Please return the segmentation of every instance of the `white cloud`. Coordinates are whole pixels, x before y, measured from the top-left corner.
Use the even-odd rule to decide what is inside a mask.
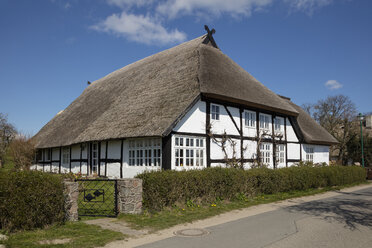
[[[343,85],[337,81],[335,80],[328,80],[325,84],[326,87],[331,90],[336,90],[343,87]]]
[[[177,17],[181,15],[189,14],[191,15],[195,14],[200,15],[201,12],[206,13],[211,13],[215,15],[219,15],[223,13],[229,14],[233,16],[237,16],[241,15],[246,16],[250,16],[252,13],[252,11],[259,10],[271,4],[273,0],[168,0],[159,4],[156,9],[159,14],[173,18]]]
[[[67,9],[71,8],[71,5],[68,1],[64,6],[65,9]]]
[[[111,5],[117,6],[121,8],[129,8],[135,5],[136,6],[138,7],[150,4],[152,3],[152,0],[107,0],[107,3]]]
[[[108,17],[96,25],[92,26],[93,29],[104,32],[111,33],[124,37],[130,40],[142,43],[149,44],[166,44],[170,43],[181,42],[186,39],[186,34],[175,29],[171,31],[169,31],[158,21],[148,16],[141,15],[127,14],[126,12],[122,12],[120,15],[114,14]]]
[[[310,15],[312,15],[314,11],[318,9],[326,6],[331,4],[334,1],[332,0],[284,0],[284,2],[289,4],[292,9],[296,11],[302,11]]]

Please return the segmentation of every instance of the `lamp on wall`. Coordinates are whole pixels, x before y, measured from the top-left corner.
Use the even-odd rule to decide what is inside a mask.
[[[363,117],[362,113],[359,113],[358,118],[360,122],[360,126],[361,138],[361,146],[362,162],[362,166],[364,169],[365,164],[364,166],[364,155],[363,140],[363,135],[362,124],[364,119],[364,115]]]

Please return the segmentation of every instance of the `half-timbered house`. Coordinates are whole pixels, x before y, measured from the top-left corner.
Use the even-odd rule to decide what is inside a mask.
[[[303,110],[288,98],[277,95],[266,87],[221,51],[213,39],[212,32],[207,34],[126,66],[90,84],[79,97],[44,126],[34,137],[39,152],[33,167],[47,172],[66,173],[71,172],[117,178],[132,177],[146,170],[172,169],[179,170],[220,166],[224,166],[228,159],[233,159],[232,149],[235,151],[234,159],[239,159],[247,169],[259,158],[261,162],[272,168],[286,167],[300,161],[311,161],[315,163],[329,163],[329,146],[338,142]],[[236,147],[226,147],[227,158],[217,141],[226,136],[235,141]]]

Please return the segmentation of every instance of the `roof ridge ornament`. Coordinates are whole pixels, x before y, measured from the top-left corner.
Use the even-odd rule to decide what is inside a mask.
[[[214,35],[215,33],[216,32],[214,28],[211,31],[207,25],[204,25],[205,30],[207,31],[207,35],[203,42],[203,44],[208,44],[210,41],[212,45],[216,48],[218,48],[218,47],[213,37],[213,33]]]

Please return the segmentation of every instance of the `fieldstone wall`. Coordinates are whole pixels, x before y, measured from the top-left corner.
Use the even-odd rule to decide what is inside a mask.
[[[134,178],[131,178],[127,179],[118,179],[117,181],[118,193],[118,207],[119,213],[134,214],[140,214],[142,211],[142,180],[140,179]]]
[[[65,212],[66,210],[65,220],[70,221],[78,221],[78,199],[79,195],[78,186],[79,186],[78,182],[64,181],[64,185],[65,205]]]

